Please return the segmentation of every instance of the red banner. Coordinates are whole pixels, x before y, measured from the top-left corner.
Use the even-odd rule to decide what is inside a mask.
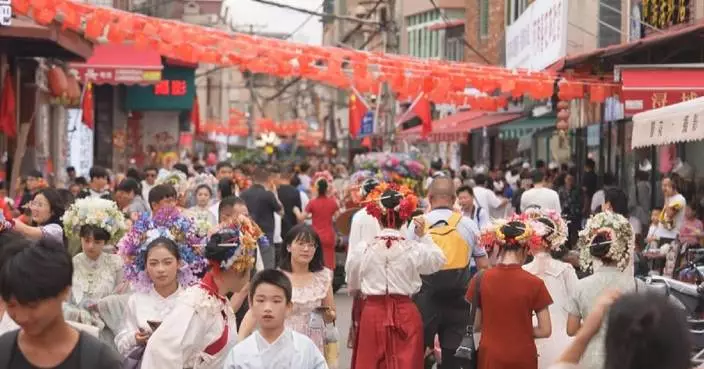
[[[704,95],[704,68],[686,68],[671,66],[636,68],[631,69],[624,67],[621,72],[621,78],[623,82],[622,88],[624,108],[626,115],[632,115],[640,112],[659,108],[690,100]]]

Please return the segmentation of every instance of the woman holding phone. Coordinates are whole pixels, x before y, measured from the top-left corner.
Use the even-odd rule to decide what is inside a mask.
[[[132,356],[134,350],[143,351],[152,334],[163,320],[174,308],[185,288],[198,282],[196,275],[205,269],[207,263],[195,250],[196,246],[204,242],[195,235],[195,226],[190,219],[182,215],[174,208],[165,208],[158,211],[152,219],[145,215],[137,221],[131,231],[118,244],[119,252],[126,260],[126,278],[130,281],[135,292],[129,297],[124,314],[124,321],[122,329],[115,337],[115,343],[122,356]]]

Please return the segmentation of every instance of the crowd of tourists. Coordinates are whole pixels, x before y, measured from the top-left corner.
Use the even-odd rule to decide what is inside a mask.
[[[76,368],[209,369],[340,368],[437,369],[689,368],[691,347],[685,317],[679,306],[641,281],[636,274],[675,274],[687,247],[698,247],[702,232],[692,229],[691,210],[671,179],[663,180],[664,206],[652,219],[653,232],[641,237],[624,190],[606,186],[585,199],[586,186],[575,185],[573,168],[520,163],[497,170],[465,166],[452,173],[438,160],[432,162],[426,180],[415,183],[369,171],[349,173],[347,167],[310,160],[304,163],[219,163],[213,166],[179,163],[167,168],[148,167],[115,174],[95,166],[86,180],[69,167],[67,186],[49,185],[41,172],[32,172],[17,183],[16,197],[0,196],[0,353],[0,368]],[[343,264],[348,292],[355,297],[352,311],[339,311],[335,305],[333,281],[337,265]],[[337,316],[352,315],[347,345],[353,350],[352,363],[339,363]],[[348,240],[346,260],[336,260],[336,247]],[[347,227],[340,227],[339,218],[348,219]]]

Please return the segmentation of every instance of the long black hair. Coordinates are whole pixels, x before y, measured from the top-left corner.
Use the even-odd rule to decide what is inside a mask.
[[[691,367],[690,356],[692,347],[686,318],[683,312],[671,304],[665,296],[655,293],[627,294],[615,302],[610,309],[608,319],[608,328],[604,344],[606,353],[604,369],[686,369]]]
[[[315,253],[309,265],[309,272],[317,272],[324,269],[324,261],[322,243],[319,237],[313,228],[303,223],[292,228],[284,237],[284,244],[282,245],[279,264],[280,269],[288,272],[292,272],[291,259],[291,252],[287,249],[292,246],[294,242],[307,242],[313,244],[315,247]]]

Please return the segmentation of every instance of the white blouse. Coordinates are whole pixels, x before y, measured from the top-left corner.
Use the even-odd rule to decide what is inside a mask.
[[[123,355],[129,354],[137,345],[135,334],[139,332],[140,328],[148,332],[152,331],[147,321],[154,321],[159,322],[163,321],[176,305],[180,296],[185,291],[180,286],[174,293],[165,298],[158,294],[153,288],[148,292],[137,292],[129,297],[124,315],[123,325],[122,329],[115,338],[115,343],[119,352]]]
[[[419,291],[422,285],[421,275],[431,274],[439,271],[446,261],[445,257],[441,249],[435,245],[430,236],[426,234],[419,242],[406,239],[399,230],[383,229],[375,240],[370,244],[363,242],[356,247],[350,249],[346,263],[346,275],[349,290],[360,290],[365,295],[383,295],[387,294],[412,295]],[[391,239],[391,247],[387,247],[387,242],[386,238]]]
[[[84,307],[88,304],[92,303],[96,303],[101,299],[117,292],[118,287],[122,285],[123,281],[123,263],[122,258],[118,255],[103,253],[96,260],[92,260],[83,253],[80,253],[73,258],[74,271],[71,292],[70,304],[79,307]]]
[[[237,332],[236,319],[229,302],[223,301],[209,294],[201,287],[197,285],[188,288],[178,299],[176,306],[165,318],[159,328],[153,333],[148,342],[143,356],[141,369],[187,368],[198,369],[221,369],[228,353],[237,341]],[[227,344],[216,355],[210,355],[204,352],[207,347],[220,338],[227,324],[229,328]]]

